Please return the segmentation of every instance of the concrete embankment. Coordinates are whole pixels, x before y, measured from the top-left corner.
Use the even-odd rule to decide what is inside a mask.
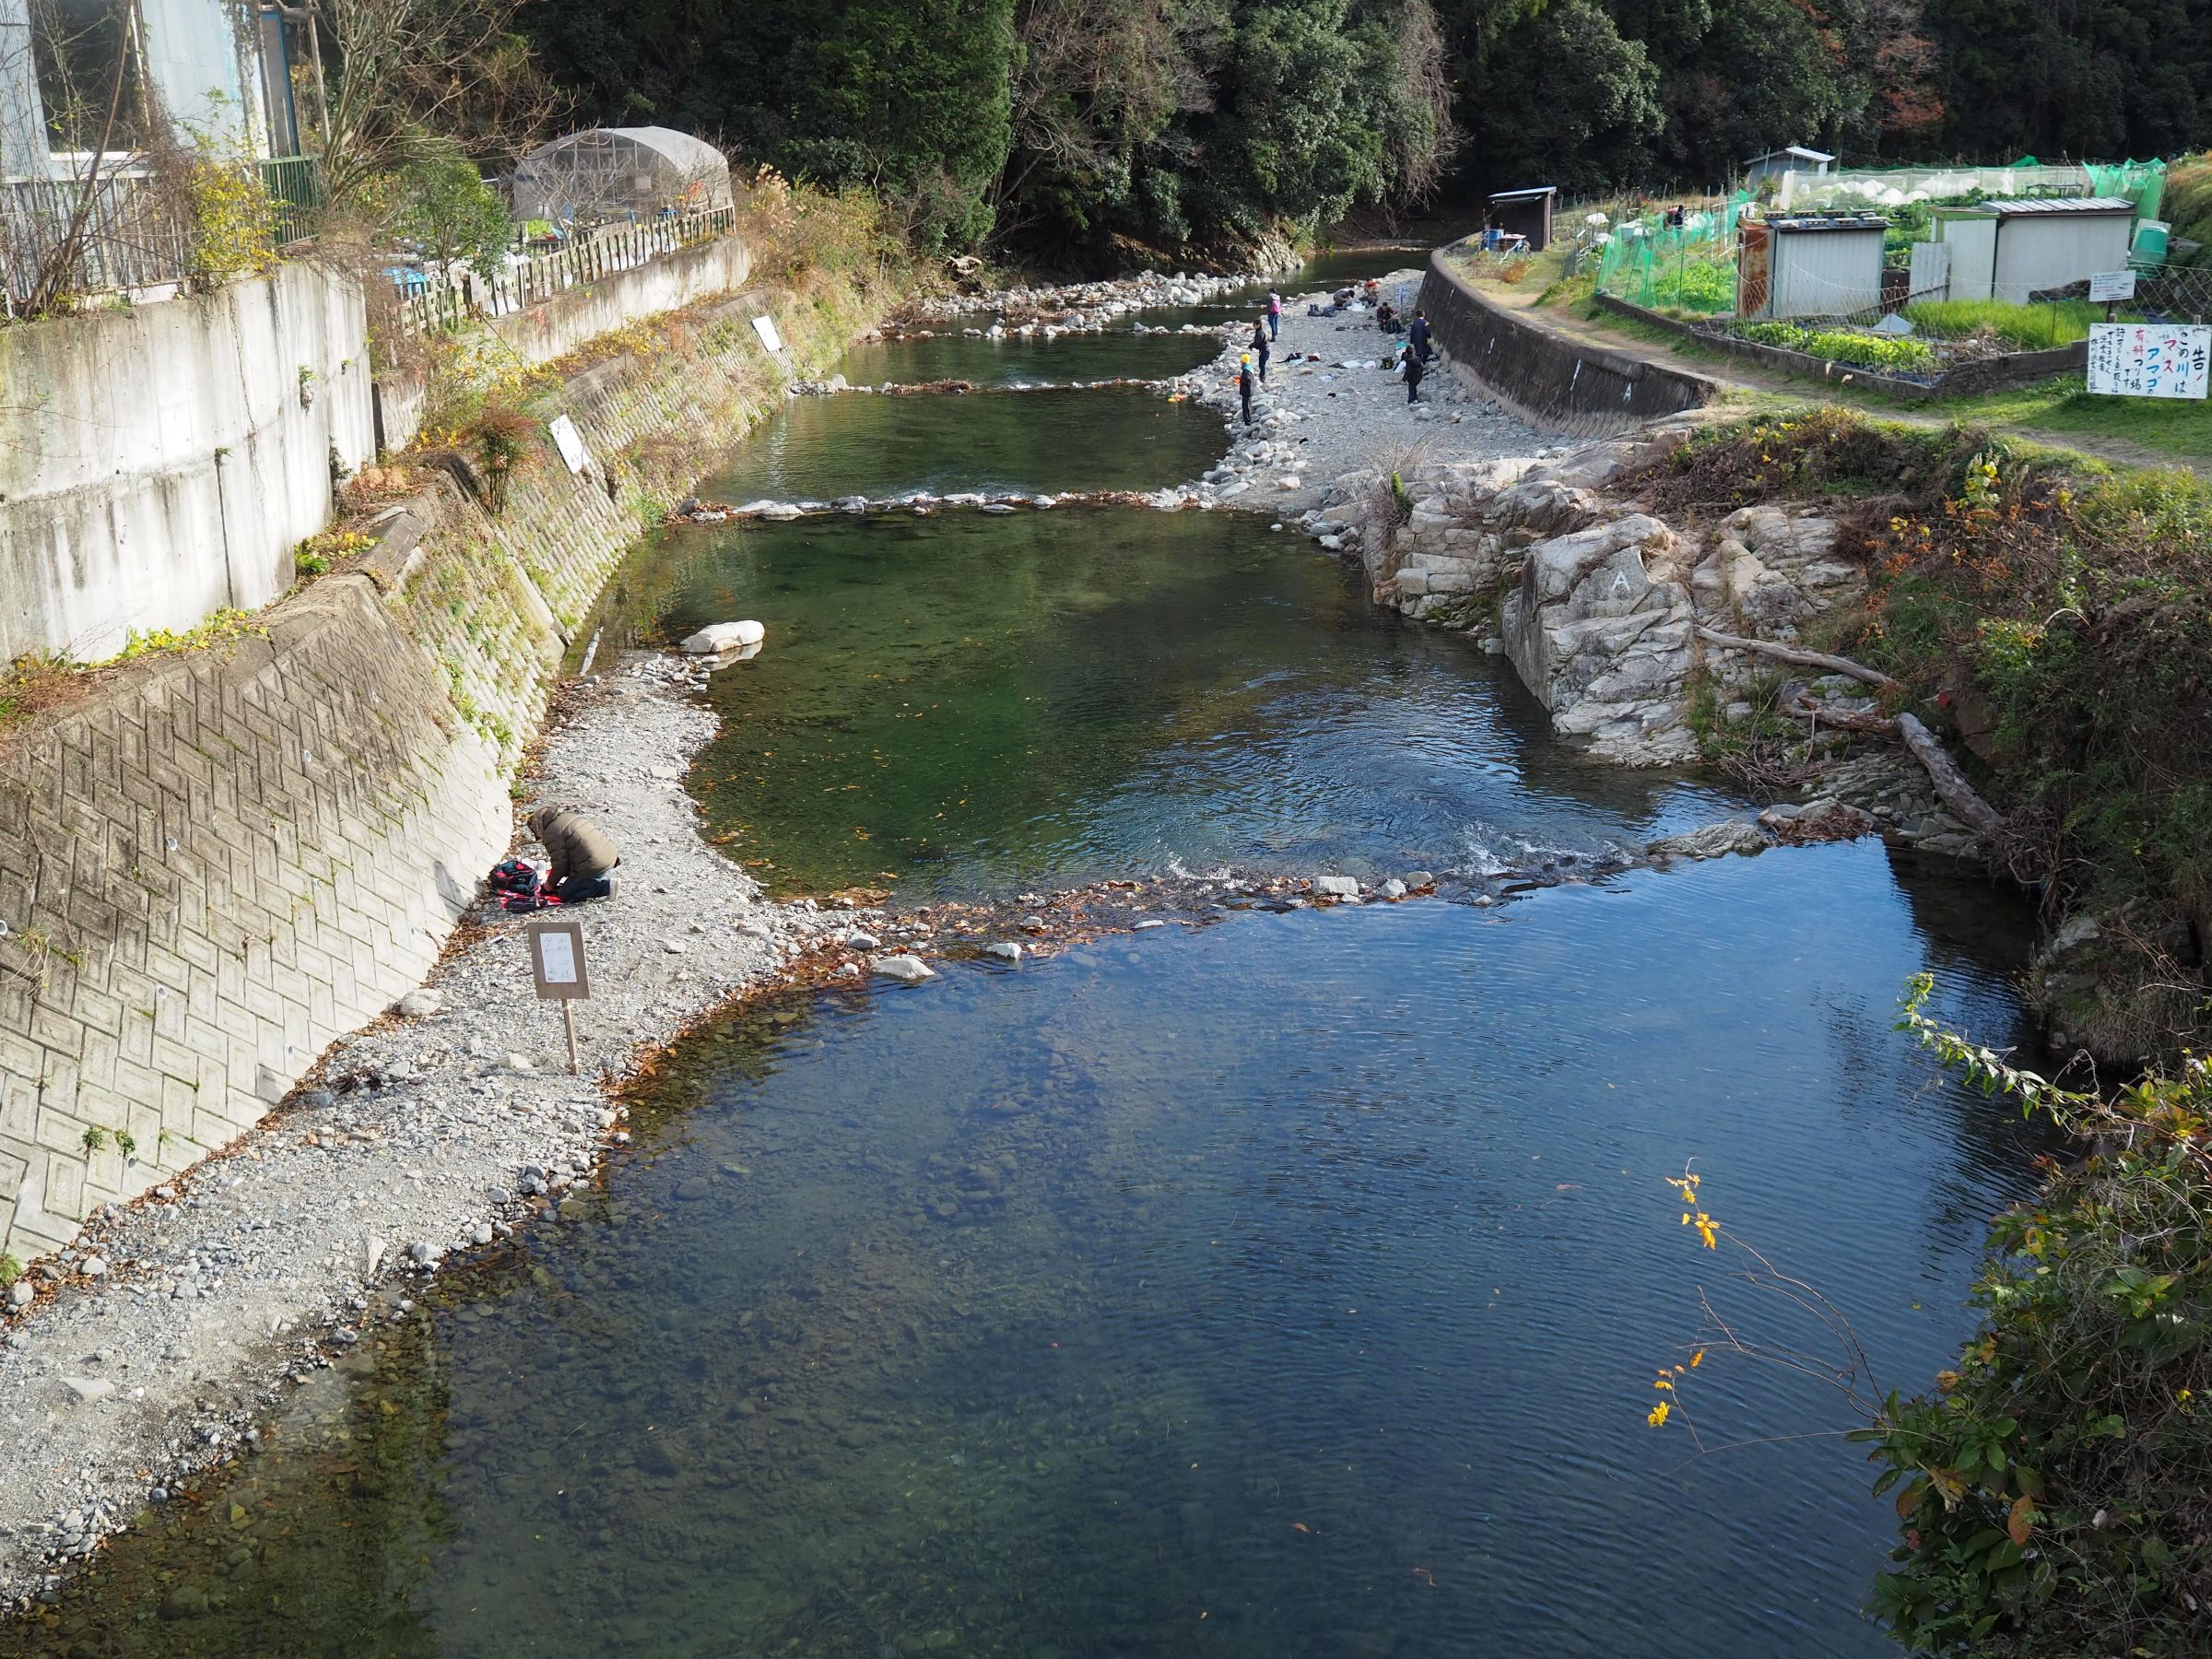
[[[1482,293],[1455,268],[1453,247],[1432,252],[1418,300],[1431,321],[1439,343],[1457,368],[1506,406],[1550,430],[1585,438],[1608,435],[1704,406],[1719,396],[1720,385],[1706,376],[1596,347],[1550,330]]]

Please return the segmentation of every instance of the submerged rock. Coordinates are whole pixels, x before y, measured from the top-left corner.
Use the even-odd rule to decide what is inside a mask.
[[[1647,855],[1658,861],[1677,857],[1697,860],[1717,858],[1733,854],[1754,855],[1764,852],[1771,843],[1757,826],[1738,820],[1731,820],[1651,842],[1646,849]]]

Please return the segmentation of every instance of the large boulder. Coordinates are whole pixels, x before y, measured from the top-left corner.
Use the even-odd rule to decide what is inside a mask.
[[[1675,568],[1681,544],[1669,528],[1650,515],[1637,514],[1533,545],[1526,552],[1518,586],[1501,606],[1500,628],[1506,651],[1525,686],[1543,702],[1561,732],[1592,738],[1601,754],[1630,764],[1687,760],[1696,748],[1681,715],[1695,616],[1686,589],[1672,578],[1654,582],[1646,560]]]

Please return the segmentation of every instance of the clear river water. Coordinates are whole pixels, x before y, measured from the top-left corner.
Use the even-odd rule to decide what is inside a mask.
[[[0,1654],[1135,1656],[1869,1655],[1892,1650],[1860,1613],[1892,1533],[1836,1393],[1799,1373],[1716,1355],[1688,1397],[1707,1447],[1645,1422],[1655,1371],[1696,1351],[1700,1294],[1759,1341],[1818,1341],[1684,1229],[1665,1179],[1694,1160],[1711,1210],[1845,1310],[1883,1387],[1918,1388],[1956,1351],[1986,1218],[2032,1184],[2018,1117],[1949,1085],[1888,1028],[1907,975],[1933,971],[1940,1014],[1999,1042],[2022,1035],[2011,982],[2030,939],[2026,906],[1967,874],[1899,864],[1876,841],[1575,880],[1578,866],[1747,805],[1704,779],[1596,767],[1551,735],[1541,709],[1471,641],[1403,623],[1302,538],[1248,515],[1088,508],[682,528],[644,545],[602,603],[603,650],[743,614],[769,621],[770,649],[712,682],[724,726],[693,777],[724,844],[782,891],[890,885],[908,902],[1171,871],[1450,873],[1454,899],[1292,912],[1232,910],[1015,966],[957,961],[919,990],[846,989],[745,1006],[677,1048],[584,1211],[448,1278],[418,1315],[303,1391],[237,1477],[146,1516],[46,1618],[0,1632]],[[725,497],[1177,483],[1220,452],[1218,424],[1140,392],[797,400],[700,492]],[[946,338],[870,349],[859,379],[1007,381],[992,343]]]

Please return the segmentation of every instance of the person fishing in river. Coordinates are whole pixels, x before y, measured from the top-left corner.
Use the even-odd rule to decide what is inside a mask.
[[[1265,315],[1255,322],[1250,346],[1252,352],[1256,355],[1258,367],[1258,377],[1263,383],[1265,380],[1271,349],[1267,334]]]
[[[1266,314],[1270,341],[1279,337],[1279,324],[1282,312],[1282,300],[1279,291],[1270,290],[1266,306]]]
[[[1242,357],[1238,382],[1243,423],[1248,429],[1253,422],[1252,403],[1255,386],[1253,366],[1254,359],[1248,353]]]

